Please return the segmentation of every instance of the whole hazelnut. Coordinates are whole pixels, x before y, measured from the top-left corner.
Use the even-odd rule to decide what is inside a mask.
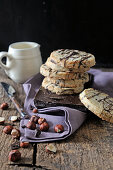
[[[3,130],[3,132],[7,134],[11,134],[11,132],[13,128],[13,126],[9,125],[7,126],[5,126]]]
[[[54,127],[54,131],[58,133],[65,131],[64,130],[64,129],[63,125],[59,124],[58,124]]]
[[[0,109],[5,110],[7,110],[9,106],[8,105],[8,104],[4,102],[4,104],[3,102],[0,106]]]
[[[31,121],[37,124],[38,122],[39,116],[34,115],[30,118],[30,122]]]
[[[39,126],[40,125],[45,122],[46,122],[46,119],[44,118],[39,118],[38,121]]]
[[[34,113],[38,113],[38,109],[36,108],[34,108],[32,112]]]
[[[5,121],[5,118],[4,117],[0,117],[0,125],[3,125]]]
[[[52,144],[50,144],[46,146],[46,149],[45,147],[46,152],[51,153],[56,153],[56,151],[57,151],[55,146]]]
[[[9,160],[13,162],[19,161],[21,158],[21,153],[17,150],[12,150],[11,152],[10,150],[9,156]]]
[[[29,142],[20,142],[20,147],[25,148],[27,148],[29,146]]]
[[[45,122],[40,125],[40,130],[43,131],[48,131],[49,127],[49,126],[47,122]]]
[[[12,128],[11,134],[14,139],[18,139],[20,136],[20,131],[18,129],[14,128],[13,130]]]
[[[28,128],[32,130],[35,130],[36,128],[36,124],[33,122],[32,121],[28,121],[27,125],[25,126]]]

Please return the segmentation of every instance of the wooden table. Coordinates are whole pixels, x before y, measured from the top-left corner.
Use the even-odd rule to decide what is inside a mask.
[[[91,113],[87,118],[87,119],[81,127],[72,135],[68,138],[64,140],[56,142],[53,142],[57,149],[57,154],[49,154],[45,152],[45,147],[48,143],[31,144],[30,147],[25,149],[21,148],[19,150],[23,156],[20,162],[14,163],[8,161],[8,155],[11,149],[11,144],[13,141],[10,135],[5,135],[2,131],[4,126],[0,124],[0,134],[1,132],[0,141],[0,170],[20,169],[23,170],[36,169],[45,170],[43,169],[60,170],[109,170],[113,169],[113,124],[103,121]],[[9,116],[14,115],[19,115],[14,106],[9,99],[4,91],[0,85],[0,104],[7,101],[9,105],[9,109],[4,111],[0,110],[0,116],[4,116],[6,120],[6,124],[10,124],[10,121],[8,120]],[[15,83],[7,77],[2,69],[0,67],[0,81],[4,81],[9,83],[15,87],[17,91],[17,98],[20,103],[23,106],[25,95],[23,90],[22,85]],[[19,127],[19,122],[15,123],[15,127]]]

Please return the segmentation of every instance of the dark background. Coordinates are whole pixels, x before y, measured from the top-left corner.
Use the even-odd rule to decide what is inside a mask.
[[[96,56],[97,66],[113,67],[113,47],[112,49],[113,43],[113,7],[112,0],[105,1],[97,0],[52,0],[0,0],[0,51],[7,50],[9,45],[14,42],[23,41],[33,41],[39,43],[41,46],[41,52],[44,63],[47,58],[53,50],[64,48],[77,49],[92,53]]]

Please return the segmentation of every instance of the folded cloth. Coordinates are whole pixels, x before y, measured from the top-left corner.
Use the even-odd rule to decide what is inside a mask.
[[[100,70],[96,69],[90,69],[89,73],[93,74],[94,76],[94,80],[92,86],[92,88],[99,90],[106,93],[112,97],[113,97],[113,72],[104,72]]]
[[[20,123],[20,129],[21,135],[20,139],[21,141],[38,142],[43,142],[59,140],[67,138],[69,136],[77,130],[82,124],[86,118],[86,113],[82,112],[78,110],[67,107],[64,107],[58,106],[56,107],[50,107],[38,110],[38,116],[45,118],[49,124],[49,128],[48,132],[43,132],[38,136],[40,137],[35,137],[35,130],[31,130],[25,127],[27,123],[30,120],[26,119],[22,119]],[[34,115],[34,114],[31,110],[31,104],[33,107],[34,103],[33,100],[35,96],[38,91],[40,86],[43,79],[43,77],[41,74],[37,74],[29,80],[23,84],[23,85],[26,95],[24,107],[25,112],[30,116]],[[92,85],[93,88],[101,90],[107,93],[112,96],[113,96],[113,72],[103,72],[99,70],[94,69],[90,69],[89,73],[93,74],[94,76],[94,81]],[[64,132],[60,133],[58,133],[54,132],[54,126],[57,124],[62,124],[64,127]]]
[[[77,110],[65,107],[48,107],[50,108],[39,109],[39,111],[38,116],[39,116],[46,119],[49,125],[49,129],[48,132],[42,132],[37,139],[37,137],[35,137],[35,130],[31,130],[27,128],[22,128],[20,125],[21,136],[20,140],[24,141],[35,142],[40,142],[51,141],[64,139],[70,135],[77,129],[78,129],[85,119],[86,115],[86,113],[81,112]],[[54,132],[54,126],[58,124],[62,124],[64,127],[64,131],[65,132],[59,133]],[[21,125],[26,125],[29,120],[25,119],[24,119],[21,121]]]

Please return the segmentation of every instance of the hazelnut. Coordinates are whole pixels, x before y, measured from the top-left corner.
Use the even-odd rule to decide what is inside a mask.
[[[46,149],[45,147],[46,152],[51,153],[56,153],[56,151],[57,151],[55,146],[52,144],[50,144],[46,146]]]
[[[5,110],[7,110],[9,106],[8,105],[7,103],[3,103],[0,105],[0,109]]]
[[[58,133],[65,131],[64,130],[64,129],[63,125],[59,124],[58,124],[54,127],[54,131]]]
[[[38,121],[39,126],[40,125],[45,122],[46,122],[46,119],[44,118],[39,118]]]
[[[36,108],[34,108],[32,112],[34,113],[38,113],[38,109]]]
[[[20,142],[20,147],[25,148],[27,148],[29,146],[29,142]]]
[[[49,127],[49,126],[47,122],[45,122],[40,125],[40,130],[43,131],[48,131]]]
[[[13,130],[12,128],[11,134],[14,139],[18,139],[20,136],[20,131],[18,129],[14,128]]]
[[[38,128],[36,128],[35,131],[35,137],[39,137],[40,133],[41,135],[41,130]]]
[[[5,120],[5,118],[4,117],[0,117],[0,125],[4,124]]]
[[[38,122],[39,116],[34,115],[30,118],[30,122],[31,121],[37,124]]]
[[[27,125],[25,126],[28,128],[32,130],[35,130],[36,128],[36,124],[33,122],[32,121],[28,121]]]
[[[16,116],[11,116],[10,119],[13,123],[14,122],[18,120],[18,117]]]
[[[11,134],[11,132],[13,128],[13,126],[9,125],[7,126],[5,126],[3,130],[3,132],[7,134]]]
[[[13,162],[19,161],[21,158],[21,153],[17,150],[12,150],[11,152],[10,150],[9,156],[9,160]]]

